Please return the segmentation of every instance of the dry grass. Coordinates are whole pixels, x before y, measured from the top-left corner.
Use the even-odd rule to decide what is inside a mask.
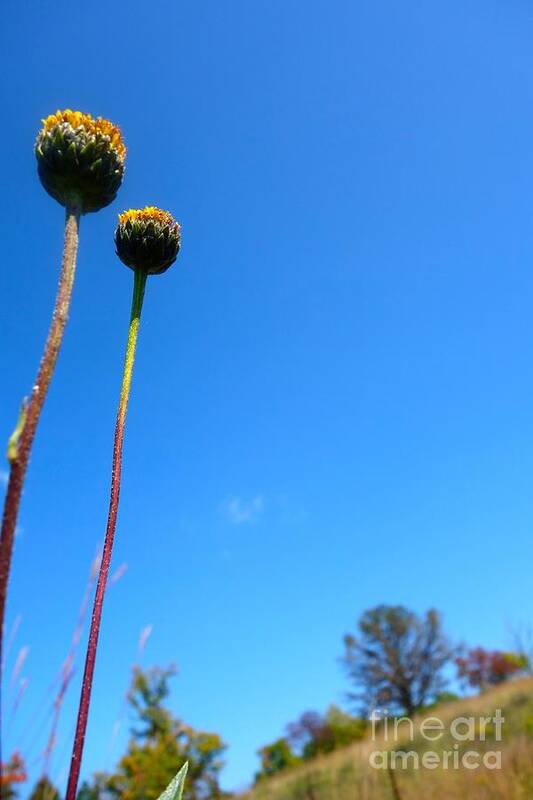
[[[501,709],[505,719],[502,742],[489,741],[493,731],[488,727],[486,743],[469,742],[459,745],[460,753],[470,749],[481,750],[502,750],[502,766],[501,770],[489,769],[481,765],[476,769],[396,769],[392,778],[386,770],[371,769],[368,759],[372,751],[392,748],[418,752],[451,750],[456,740],[447,733],[440,742],[430,743],[418,735],[413,741],[389,742],[367,740],[261,782],[245,796],[242,800],[533,800],[533,678],[525,678],[497,688],[481,696],[443,705],[429,714],[440,718],[447,728],[454,717],[492,716],[497,708]]]

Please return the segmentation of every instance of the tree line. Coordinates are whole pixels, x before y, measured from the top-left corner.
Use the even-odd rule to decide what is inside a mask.
[[[362,739],[368,734],[370,713],[376,709],[391,716],[414,714],[460,697],[447,689],[455,667],[456,686],[483,691],[530,670],[531,657],[521,645],[513,651],[488,650],[482,647],[466,648],[451,644],[443,629],[441,614],[432,609],[420,615],[402,606],[380,605],[364,612],[359,619],[355,631],[344,636],[341,663],[351,688],[347,694],[348,711],[331,704],[325,712],[307,711],[286,726],[284,735],[257,750],[261,766],[254,777],[256,782]],[[171,712],[166,704],[175,667],[164,668],[155,667],[146,671],[134,667],[128,701],[134,719],[127,748],[112,773],[98,773],[80,787],[76,800],[156,800],[186,760],[190,764],[184,800],[217,800],[226,796],[219,784],[226,745],[218,733],[196,730]],[[3,796],[14,799],[25,772],[21,756],[15,755],[11,772],[6,772]],[[46,775],[39,779],[29,800],[60,800],[60,794]]]
[[[390,716],[411,716],[422,711],[459,698],[459,694],[447,690],[454,667],[457,686],[483,691],[530,670],[531,657],[520,645],[516,652],[491,651],[481,647],[467,648],[451,644],[443,629],[441,615],[432,608],[421,616],[402,606],[380,605],[364,612],[358,621],[356,632],[344,636],[344,649],[341,662],[350,684],[347,699],[357,712],[349,713],[332,704],[324,714],[308,710],[295,722],[288,724],[284,735],[259,749],[260,768],[255,777],[256,783],[277,773],[362,739],[368,734],[370,713],[375,710]]]

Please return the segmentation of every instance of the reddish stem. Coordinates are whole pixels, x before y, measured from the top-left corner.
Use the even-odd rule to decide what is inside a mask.
[[[82,635],[95,581],[100,563],[100,554],[98,554],[91,567],[88,582],[85,588],[70,648],[66,658],[62,665],[59,675],[60,683],[58,692],[54,701],[54,708],[51,728],[43,756],[43,764],[42,777],[48,776],[51,757],[57,741],[57,732],[63,703],[71,681],[75,672],[74,665],[77,649]]]
[[[16,528],[21,497],[32,446],[41,413],[52,377],[66,326],[74,281],[78,245],[80,212],[77,207],[66,208],[64,243],[60,279],[51,322],[42,358],[29,401],[24,403],[18,423],[8,445],[8,457],[10,464],[10,473],[4,505],[0,542],[0,686],[2,665],[2,646],[7,594]],[[0,786],[1,782],[1,701],[0,703]]]
[[[89,712],[94,672],[103,606],[110,566],[119,504],[123,444],[125,424],[142,305],[147,274],[136,269],[129,331],[121,393],[118,408],[115,430],[112,466],[111,490],[107,526],[97,586],[94,601],[78,715],[66,796],[66,800],[75,800],[79,778]]]

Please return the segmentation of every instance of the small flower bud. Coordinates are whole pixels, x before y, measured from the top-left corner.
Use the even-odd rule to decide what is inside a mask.
[[[43,127],[38,134],[35,146],[39,177],[45,190],[62,205],[77,205],[82,213],[96,211],[106,206],[114,200],[123,179],[126,150],[119,129],[109,121],[99,117],[95,120],[91,115],[67,109],[48,116],[43,122]]]
[[[176,259],[180,248],[180,227],[171,214],[155,207],[146,207],[142,209],[131,209],[119,215],[119,223],[115,232],[116,253],[125,265],[135,270],[139,269],[149,274],[160,274],[167,270]]]

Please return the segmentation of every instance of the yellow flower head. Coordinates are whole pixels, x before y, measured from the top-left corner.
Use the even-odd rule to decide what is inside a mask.
[[[153,206],[148,206],[142,209],[130,209],[120,214],[119,215],[119,224],[123,225],[129,221],[142,221],[146,222],[151,221],[156,222],[162,225],[176,225],[175,221],[170,213]]]
[[[109,145],[116,150],[121,161],[124,162],[126,154],[126,149],[122,139],[121,132],[119,128],[108,120],[101,117],[94,119],[91,115],[77,111],[67,109],[63,111],[58,110],[55,114],[50,115],[42,120],[44,131],[50,131],[56,126],[67,123],[75,130],[81,128],[90,136],[104,136],[109,137]]]
[[[97,210],[109,204],[115,197],[123,179],[126,150],[119,128],[108,120],[69,109],[50,115],[42,120],[43,126],[38,135],[35,147],[39,176],[46,191],[64,206],[76,206],[84,213]]]

